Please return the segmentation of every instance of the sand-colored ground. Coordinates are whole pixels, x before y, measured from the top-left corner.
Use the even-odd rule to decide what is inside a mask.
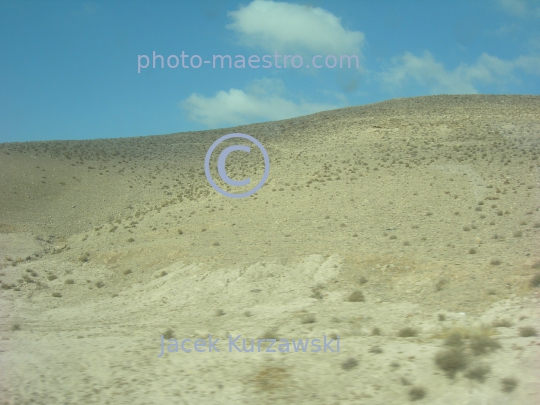
[[[502,96],[470,95],[410,98],[320,113],[295,119],[210,131],[121,139],[0,144],[0,404],[385,404],[540,404],[540,238],[540,96]],[[219,136],[235,132],[250,134],[264,144],[271,161],[270,175],[264,187],[251,197],[233,200],[216,193],[203,174],[205,153]],[[251,153],[233,152],[226,163],[230,178],[260,180],[264,170],[262,154],[253,148]],[[240,353],[228,341],[240,335],[237,345],[242,349],[242,339],[282,339],[271,348],[263,341],[260,352]],[[188,338],[186,349],[210,334],[220,352],[182,352],[181,342]],[[313,339],[335,339],[329,351],[311,352]],[[178,352],[161,354],[161,335],[179,343]],[[218,151],[232,144],[254,145],[237,140],[223,143],[214,153],[211,168],[215,180]],[[308,351],[293,351],[298,339],[310,340]]]

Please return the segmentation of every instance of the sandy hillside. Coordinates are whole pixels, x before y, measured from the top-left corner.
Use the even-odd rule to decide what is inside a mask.
[[[41,404],[354,404],[527,405],[540,403],[540,174],[540,96],[502,96],[472,95],[410,98],[324,112],[295,119],[217,130],[135,138],[0,144],[0,405]],[[220,136],[235,132],[249,134],[261,142],[269,153],[271,165],[268,181],[254,196],[233,200],[216,193],[203,174],[205,153]],[[264,172],[263,156],[251,143],[237,140],[224,142],[212,156],[212,178],[217,179],[217,155],[227,146],[240,143],[252,147],[252,153],[233,152],[226,162],[229,177],[259,182]],[[316,338],[328,343],[326,351],[316,351]],[[305,353],[297,347],[299,339],[309,345]],[[209,353],[209,334],[217,349]],[[160,356],[162,335],[166,352]]]

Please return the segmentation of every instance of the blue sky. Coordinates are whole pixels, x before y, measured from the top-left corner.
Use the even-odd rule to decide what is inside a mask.
[[[419,1],[415,0],[251,1],[22,1],[3,0],[0,4],[0,142],[63,139],[88,139],[153,135],[233,126],[289,118],[331,109],[377,102],[393,98],[440,94],[540,94],[540,0]],[[194,68],[198,61],[194,54],[209,62],[217,54],[230,55],[233,63],[240,54],[246,59],[246,68],[213,68],[211,63]],[[358,55],[359,67],[326,68],[323,61],[330,55]],[[274,53],[302,56],[302,67],[276,68]],[[247,62],[250,55],[272,55],[272,68],[250,68]],[[189,68],[171,68],[166,63],[183,51],[188,57],[183,61]],[[149,55],[149,68],[138,68],[139,55]],[[156,68],[152,67],[152,52],[164,56],[164,69],[158,57]],[[314,55],[323,55],[315,62],[323,65],[321,69],[308,68]]]

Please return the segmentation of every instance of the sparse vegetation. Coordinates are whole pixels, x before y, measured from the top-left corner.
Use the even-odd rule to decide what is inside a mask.
[[[461,347],[465,344],[464,343],[463,339],[460,333],[453,333],[446,337],[444,341],[444,345],[454,347]]]
[[[304,324],[309,324],[314,323],[316,322],[316,318],[314,314],[308,314],[304,316],[303,316],[301,320],[301,323]]]
[[[436,292],[437,291],[441,291],[448,282],[448,279],[444,277],[443,277],[439,279],[435,285]]]
[[[492,323],[493,327],[498,327],[496,328],[503,327],[510,327],[513,325],[511,321],[507,319],[503,319],[501,320],[497,320]]]
[[[354,358],[349,358],[341,364],[342,369],[346,370],[350,370],[358,366],[358,361]]]
[[[530,399],[525,366],[539,338],[520,336],[521,326],[534,325],[534,293],[540,290],[540,256],[533,249],[539,226],[537,162],[529,159],[540,152],[531,99],[514,111],[525,111],[512,126],[510,116],[482,115],[494,96],[478,96],[476,100],[439,97],[399,100],[409,113],[397,114],[393,100],[374,107],[376,118],[371,117],[371,106],[344,110],[335,123],[331,112],[304,118],[300,125],[294,120],[278,121],[269,132],[263,124],[233,129],[259,136],[271,154],[274,174],[256,196],[238,200],[223,198],[206,183],[201,161],[205,150],[220,131],[120,140],[12,143],[0,144],[0,156],[9,163],[32,162],[46,168],[49,183],[40,185],[42,170],[28,169],[25,177],[3,189],[8,209],[5,220],[26,228],[43,236],[42,250],[14,269],[0,258],[1,287],[6,299],[26,302],[43,299],[47,307],[77,304],[78,298],[102,300],[121,309],[139,288],[175,278],[174,282],[200,284],[177,307],[196,303],[221,290],[211,279],[227,267],[238,281],[228,285],[231,307],[212,299],[203,303],[209,311],[188,311],[185,329],[174,315],[157,329],[156,338],[170,325],[181,338],[201,335],[198,329],[218,334],[239,329],[251,338],[274,326],[288,338],[341,335],[359,342],[360,346],[341,345],[346,352],[337,356],[319,356],[308,363],[319,370],[333,363],[337,372],[326,377],[331,390],[301,379],[307,365],[280,354],[260,356],[244,371],[237,403],[256,388],[277,393],[259,398],[259,402],[366,403],[384,402],[423,403],[445,402],[447,394],[458,394],[457,402],[480,401],[494,389],[498,400],[505,403],[499,380],[515,371],[523,388],[507,403]],[[262,166],[253,172],[251,165],[240,165],[250,154],[236,153],[229,157],[226,170],[233,179],[261,176]],[[223,378],[205,393],[194,383],[185,401],[198,402],[232,388]],[[206,371],[212,374],[216,361],[195,368],[182,364],[179,378],[199,377]],[[442,358],[436,359],[437,351],[459,351],[466,366]],[[494,331],[486,331],[487,338],[473,337],[477,320],[487,320]],[[52,257],[55,247],[65,245],[49,233],[68,235],[71,249]],[[34,161],[17,154],[35,147],[43,150]],[[165,316],[172,297],[157,300]],[[278,306],[287,306],[290,299],[299,300],[281,317]],[[343,365],[349,356],[357,359],[350,372]],[[32,285],[32,274],[24,275],[28,266],[40,272]],[[419,329],[417,336],[399,331],[406,326]],[[31,217],[24,218],[15,205],[20,202]],[[429,339],[434,328],[449,336]],[[61,279],[47,282],[48,268]],[[81,334],[90,341],[94,332],[85,327]],[[328,259],[325,254],[341,253],[343,260]],[[50,300],[53,291],[59,291],[67,297]],[[507,95],[500,106],[506,108],[514,101]],[[33,326],[22,322],[25,338]],[[16,249],[6,249],[4,254],[23,255]],[[99,290],[94,283],[101,279],[108,282]],[[523,237],[512,237],[513,230],[522,230]],[[325,282],[315,288],[312,276]],[[158,268],[179,269],[168,275]],[[504,345],[504,354],[496,352],[498,343]],[[121,292],[117,301],[109,299],[114,292]],[[361,299],[350,298],[357,288]],[[460,380],[454,385],[444,374]],[[66,268],[74,269],[72,275],[64,274]],[[328,145],[321,141],[330,133]],[[45,288],[36,288],[40,279]],[[331,311],[340,305],[344,311]]]
[[[475,380],[481,383],[485,381],[487,375],[491,370],[490,366],[484,365],[479,365],[469,370],[465,373],[465,377],[469,379]]]
[[[514,391],[518,384],[518,383],[517,379],[509,377],[501,379],[501,391],[507,393]]]
[[[418,331],[415,329],[411,327],[404,327],[406,328],[402,328],[398,333],[398,337],[406,338],[411,337],[415,337],[418,335]]]
[[[474,355],[481,355],[486,354],[500,348],[501,346],[499,342],[489,336],[478,335],[474,335],[470,337],[470,342],[469,346],[471,350]]]
[[[408,394],[410,401],[414,401],[422,399],[426,396],[426,390],[422,387],[413,387],[409,390]]]
[[[448,378],[454,378],[457,372],[463,370],[467,367],[468,361],[467,357],[463,350],[458,348],[452,348],[450,349],[444,350],[437,353],[435,357],[435,363],[440,369],[444,371]]]
[[[400,377],[400,381],[402,385],[407,386],[411,385],[411,383],[408,379],[404,377]]]
[[[539,287],[540,285],[540,273],[536,273],[531,279],[530,282],[530,286],[533,287]]]
[[[174,332],[173,330],[169,328],[163,334],[164,339],[166,340],[173,339],[174,337]]]
[[[323,295],[321,290],[325,287],[321,284],[319,284],[314,287],[311,287],[312,293],[311,298],[320,299],[318,300],[323,299]]]
[[[254,377],[254,381],[259,391],[271,392],[279,388],[282,388],[287,380],[288,375],[286,369],[282,367],[270,366],[272,367],[266,367],[262,370]]]
[[[271,329],[264,332],[261,337],[263,339],[274,339],[278,340],[277,334],[275,330],[273,329]]]
[[[524,327],[520,327],[519,329],[519,333],[520,337],[533,337],[538,336],[538,332],[537,331],[534,327],[528,326]]]
[[[357,291],[352,292],[348,297],[347,300],[349,302],[364,302],[365,300],[365,298],[362,292],[357,290]]]

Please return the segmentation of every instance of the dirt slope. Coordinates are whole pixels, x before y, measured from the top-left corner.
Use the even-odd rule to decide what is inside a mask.
[[[435,404],[534,404],[540,401],[539,277],[540,179],[538,156],[540,149],[540,96],[467,95],[411,98],[324,112],[300,118],[219,130],[110,140],[0,144],[0,268],[1,293],[0,404],[83,404],[237,404],[241,403],[356,404],[401,404],[411,402]],[[233,200],[216,193],[203,174],[205,153],[219,136],[235,132],[250,134],[264,144],[271,161],[270,177],[262,189],[251,197]],[[229,336],[248,339],[275,338],[297,343],[299,339],[339,339],[340,352],[229,353]],[[234,152],[226,162],[230,178],[260,180],[264,170],[260,151]],[[177,340],[218,337],[221,353],[168,353],[158,358],[162,335]],[[215,180],[218,151],[235,143],[254,146],[237,140],[222,144],[214,153],[211,168]]]

